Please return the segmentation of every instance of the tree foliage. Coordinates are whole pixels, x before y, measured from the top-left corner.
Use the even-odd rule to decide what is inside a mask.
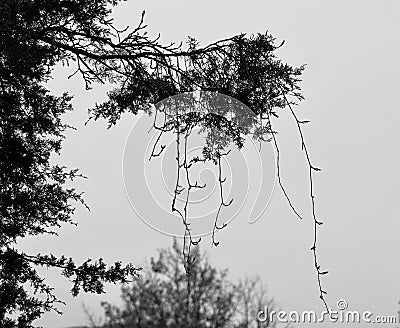
[[[275,301],[267,295],[265,287],[259,278],[247,278],[235,284],[228,279],[227,270],[219,270],[212,266],[205,254],[201,252],[198,246],[193,249],[193,255],[197,257],[188,276],[184,268],[184,260],[181,255],[182,251],[175,239],[172,249],[160,249],[156,259],[152,258],[149,267],[145,268],[143,273],[140,277],[136,277],[132,284],[123,286],[121,292],[122,306],[116,306],[106,302],[102,303],[105,318],[103,324],[96,323],[94,318],[89,317],[92,326],[107,328],[143,327],[152,328],[160,327],[187,328],[193,327],[200,328],[213,327],[230,328],[275,327],[278,322],[263,322],[257,321],[257,313],[268,307],[270,311],[277,310]]]
[[[52,66],[60,60],[71,60],[71,54],[54,44],[45,41],[47,36],[57,41],[57,30],[62,22],[70,24],[67,28],[78,33],[84,29],[97,36],[105,31],[97,27],[98,22],[106,19],[109,11],[105,8],[109,1],[1,1],[0,36],[1,47],[0,68],[1,85],[0,94],[0,217],[0,327],[28,327],[46,311],[57,310],[56,304],[60,302],[35,268],[39,266],[59,268],[62,274],[73,283],[72,294],[77,295],[82,288],[86,292],[103,293],[105,282],[125,282],[130,275],[134,275],[138,269],[131,264],[124,267],[118,262],[108,268],[101,259],[94,262],[89,260],[80,265],[65,256],[58,258],[51,254],[27,254],[20,251],[16,247],[18,239],[33,235],[50,234],[56,235],[62,224],[75,224],[72,219],[76,202],[84,203],[81,194],[65,185],[67,180],[82,176],[77,169],[68,169],[63,166],[51,164],[50,159],[51,155],[60,153],[64,133],[68,126],[62,122],[62,115],[72,109],[70,96],[66,94],[58,97],[50,94],[43,84],[50,76]]]

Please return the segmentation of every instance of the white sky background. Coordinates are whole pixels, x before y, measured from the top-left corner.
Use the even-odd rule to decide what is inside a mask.
[[[312,160],[322,171],[314,175],[317,213],[325,223],[319,231],[319,258],[322,268],[331,271],[323,280],[329,305],[335,310],[337,299],[346,299],[350,310],[370,310],[376,315],[395,315],[400,297],[399,265],[398,257],[400,224],[398,212],[399,161],[399,133],[397,129],[400,118],[398,94],[399,58],[400,3],[396,1],[237,1],[129,1],[115,8],[116,24],[136,26],[142,10],[146,10],[146,21],[151,34],[162,33],[162,42],[186,40],[188,35],[196,37],[202,45],[243,32],[252,33],[269,31],[279,41],[286,40],[285,46],[277,52],[278,57],[294,66],[307,64],[301,85],[305,100],[296,109],[300,118],[312,121],[303,128]],[[67,81],[66,72],[72,69],[57,69],[49,86],[57,95],[66,90],[74,95],[75,111],[65,118],[79,129],[68,133],[60,162],[79,169],[90,178],[75,184],[85,195],[91,211],[78,207],[76,217],[79,227],[62,227],[59,238],[51,237],[33,238],[23,243],[25,249],[31,252],[49,252],[71,256],[80,262],[90,258],[102,257],[109,263],[118,260],[143,265],[144,259],[156,255],[157,248],[171,246],[171,238],[152,230],[135,216],[124,193],[122,175],[122,158],[124,143],[136,118],[126,114],[116,126],[107,131],[105,121],[92,122],[85,126],[88,108],[105,99],[106,87],[96,87],[92,92],[84,91],[82,81],[78,76]],[[309,198],[308,173],[295,126],[289,115],[283,113],[277,125],[282,153],[282,176],[293,201],[306,218],[301,222],[292,212],[278,187],[265,214],[255,225],[249,225],[246,217],[239,217],[217,236],[221,246],[211,249],[211,238],[204,238],[202,245],[218,268],[229,268],[231,279],[259,274],[281,307],[287,311],[322,310],[311,250],[313,226]],[[69,294],[70,285],[55,269],[48,272],[49,284],[55,285],[57,295],[68,304],[60,307],[65,315],[47,314],[37,323],[49,327],[63,327],[87,323],[81,307],[83,302],[98,315],[102,314],[99,301],[119,302],[119,287],[109,287],[106,295],[82,295],[73,299]]]

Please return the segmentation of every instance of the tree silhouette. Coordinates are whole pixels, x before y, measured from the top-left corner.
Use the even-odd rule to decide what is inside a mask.
[[[90,316],[88,318],[93,327],[111,328],[140,327],[152,328],[161,327],[169,328],[192,327],[200,328],[205,327],[243,328],[262,327],[276,327],[277,322],[261,322],[257,320],[257,313],[268,307],[271,311],[277,309],[274,300],[267,295],[265,287],[259,278],[241,280],[235,284],[228,280],[227,270],[218,270],[211,265],[206,255],[197,246],[192,250],[196,260],[191,267],[189,276],[184,269],[184,260],[181,255],[182,251],[175,238],[172,249],[162,249],[158,251],[158,258],[152,259],[149,266],[143,270],[143,274],[135,279],[130,285],[123,286],[121,292],[122,306],[116,306],[106,302],[102,302],[105,318],[103,324],[96,324]]]
[[[80,291],[102,293],[106,282],[126,282],[129,276],[137,274],[138,268],[130,264],[123,266],[119,261],[108,267],[101,259],[94,261],[89,260],[79,265],[65,255],[58,258],[51,254],[27,254],[18,250],[18,239],[33,235],[56,234],[62,224],[73,224],[74,205],[84,202],[81,192],[66,187],[66,181],[84,177],[79,171],[50,163],[50,155],[60,153],[65,130],[71,128],[62,122],[62,115],[72,109],[70,95],[53,96],[42,84],[51,77],[51,71],[55,64],[76,65],[75,74],[80,74],[89,89],[92,83],[113,83],[116,87],[109,95],[109,100],[92,108],[90,119],[106,118],[110,126],[116,124],[122,113],[129,111],[135,114],[141,111],[151,112],[153,104],[176,94],[198,90],[223,93],[242,102],[254,112],[258,120],[247,118],[258,140],[272,140],[279,151],[271,123],[271,117],[277,115],[278,108],[289,108],[297,123],[310,170],[311,194],[315,227],[315,239],[313,247],[321,299],[324,293],[320,283],[320,275],[327,273],[320,270],[316,258],[316,227],[320,224],[315,215],[312,188],[312,171],[316,169],[311,164],[300,126],[303,122],[298,120],[292,108],[295,99],[302,100],[298,84],[303,67],[294,68],[276,59],[274,40],[269,34],[248,37],[241,34],[200,48],[195,39],[190,38],[186,49],[180,44],[161,45],[158,38],[152,39],[147,35],[143,12],[138,27],[121,30],[116,29],[110,16],[110,8],[118,4],[119,0],[8,0],[0,3],[0,167],[0,326],[5,327],[28,327],[46,311],[57,310],[56,304],[60,301],[36,270],[38,266],[57,268],[73,283],[71,293],[76,296]],[[241,134],[249,133],[228,122],[223,116],[206,114],[198,117],[186,112],[176,116],[163,127],[157,127],[161,132],[173,131],[179,138],[187,136],[194,124],[202,124],[211,131],[201,161],[210,160],[218,163],[223,155],[222,145],[233,140],[240,147]],[[215,127],[225,131],[218,147],[211,139]],[[185,265],[189,271],[190,247],[198,242],[191,239],[186,248]],[[294,209],[281,183],[278,172],[280,184],[290,205]],[[191,230],[185,224],[186,238]],[[174,194],[180,193],[179,182]],[[279,173],[279,152],[276,165]],[[215,229],[223,228],[216,221]]]

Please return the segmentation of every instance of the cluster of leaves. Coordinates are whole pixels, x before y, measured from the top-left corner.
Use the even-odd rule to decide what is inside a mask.
[[[124,72],[125,77],[121,86],[109,93],[109,101],[96,106],[91,112],[93,118],[97,119],[101,117],[107,119],[110,125],[115,124],[123,112],[130,111],[135,114],[141,110],[150,112],[153,105],[171,96],[196,90],[218,92],[243,103],[258,115],[268,114],[277,115],[276,109],[287,107],[284,96],[293,97],[299,100],[303,99],[298,85],[304,66],[296,68],[282,62],[276,57],[275,52],[283,43],[277,46],[274,38],[268,33],[249,36],[242,34],[216,43],[205,48],[199,48],[198,43],[191,37],[188,42],[188,50],[175,52],[169,56],[165,55],[162,59],[153,57],[144,53],[140,53],[141,65],[135,64],[136,71],[134,77]],[[224,107],[219,107],[222,112]]]

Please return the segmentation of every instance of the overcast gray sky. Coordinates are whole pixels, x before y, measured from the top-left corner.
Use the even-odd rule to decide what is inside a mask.
[[[300,118],[312,120],[304,132],[313,163],[323,170],[314,176],[317,214],[326,224],[320,229],[318,254],[322,268],[331,271],[323,280],[329,306],[335,309],[338,299],[346,299],[350,310],[370,311],[377,315],[394,315],[399,308],[400,290],[398,253],[400,222],[398,213],[399,163],[399,136],[398,127],[400,119],[398,87],[400,48],[400,1],[240,1],[139,1],[129,0],[115,8],[116,24],[136,26],[142,10],[146,10],[146,20],[151,34],[162,33],[162,42],[186,41],[188,35],[194,36],[204,44],[244,32],[248,34],[267,31],[286,44],[276,53],[281,59],[295,66],[307,64],[301,85],[305,99],[296,109]],[[82,80],[78,77],[66,80],[67,68],[58,68],[49,86],[56,95],[67,90],[74,95],[75,111],[65,118],[79,129],[69,133],[59,162],[78,168],[90,178],[75,184],[85,195],[91,211],[78,207],[76,214],[79,227],[63,227],[59,237],[35,237],[23,243],[24,248],[32,252],[49,252],[71,256],[80,261],[101,257],[110,262],[117,260],[143,265],[144,259],[156,255],[157,248],[171,246],[171,238],[150,228],[135,215],[125,194],[122,175],[123,151],[126,140],[136,120],[132,115],[125,115],[117,125],[108,131],[104,121],[92,122],[85,126],[88,108],[105,99],[106,86],[96,87],[92,92],[84,91]],[[265,214],[251,226],[246,215],[239,216],[217,237],[221,246],[211,248],[211,238],[205,238],[201,244],[217,267],[229,269],[231,279],[259,274],[280,306],[287,311],[322,310],[311,251],[313,226],[308,195],[307,169],[295,126],[289,115],[283,113],[277,125],[282,153],[282,176],[295,205],[305,218],[302,222],[291,211],[278,187]],[[65,315],[47,314],[37,323],[49,328],[84,324],[86,320],[81,307],[83,301],[94,313],[101,314],[100,301],[119,302],[119,286],[109,287],[106,295],[82,295],[73,299],[69,294],[70,284],[60,277],[59,272],[51,270],[47,274],[49,283],[56,287],[56,294],[68,304],[60,307]]]

